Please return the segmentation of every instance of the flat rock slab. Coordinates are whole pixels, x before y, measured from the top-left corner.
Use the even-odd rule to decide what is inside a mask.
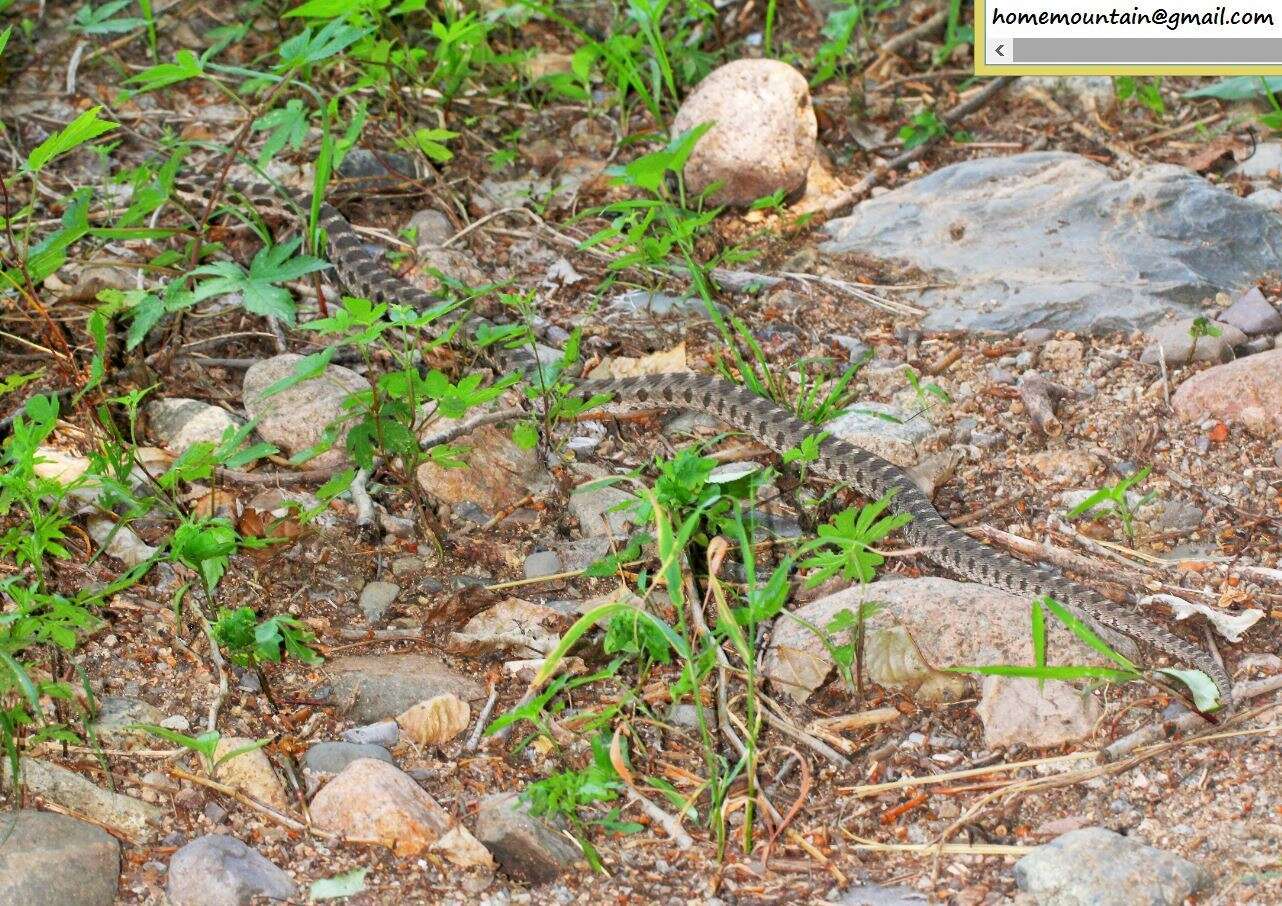
[[[5,840],[0,849],[0,904],[58,904],[62,906],[110,906],[115,902],[120,868],[120,848],[116,840],[98,827],[61,814],[28,810],[0,815],[0,836]]]
[[[1010,332],[1037,327],[1099,332],[1148,327],[1172,309],[1196,316],[1199,301],[1220,291],[1237,291],[1282,268],[1282,218],[1214,186],[1189,169],[1157,164],[1118,181],[1110,170],[1083,157],[1063,152],[1039,152],[957,163],[859,205],[850,216],[830,222],[825,228],[832,238],[820,248],[827,253],[856,253],[908,263],[948,286],[924,290],[914,301],[929,311],[921,324],[926,329],[986,329]]]
[[[1039,906],[1130,906],[1135,903],[1156,906],[1175,906],[1206,885],[1210,879],[1202,869],[1174,854],[1165,852],[1099,827],[1092,827],[1072,831],[1024,856],[1015,864],[1014,875],[1019,888],[1032,895]]]
[[[395,717],[420,701],[451,692],[466,701],[482,701],[486,695],[484,689],[472,679],[456,671],[438,658],[415,654],[347,657],[335,659],[327,664],[336,701],[346,715],[357,722],[372,723]]]

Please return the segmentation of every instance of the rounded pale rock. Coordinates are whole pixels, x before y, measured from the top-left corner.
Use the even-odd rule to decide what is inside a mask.
[[[256,428],[258,434],[291,455],[312,446],[319,441],[328,425],[344,414],[343,403],[350,394],[369,389],[369,384],[364,377],[345,367],[331,364],[317,377],[299,383],[269,397],[263,397],[263,392],[278,381],[292,376],[302,356],[288,352],[256,363],[247,370],[242,385],[243,406],[250,417],[259,419]],[[341,437],[330,450],[308,461],[307,468],[320,469],[340,466],[347,460]]]
[[[385,762],[371,759],[357,759],[316,794],[310,806],[311,817],[317,827],[338,833],[351,842],[375,843],[391,847],[398,857],[414,856],[444,840],[456,828],[450,816],[440,804],[403,771]],[[448,848],[445,856],[452,858]],[[450,840],[457,841],[457,834]]]
[[[237,737],[222,737],[215,750],[215,762],[238,750],[245,750],[219,763],[214,772],[214,778],[274,808],[289,812],[290,804],[283,785],[262,748],[251,748],[256,740]]]
[[[1181,384],[1172,397],[1172,407],[1177,416],[1187,422],[1197,423],[1209,419],[1242,425],[1258,437],[1282,436],[1282,353],[1281,349],[1261,353],[1216,366],[1192,376]]]
[[[719,181],[721,186],[711,199],[717,205],[744,206],[781,189],[790,194],[802,186],[815,155],[817,124],[806,80],[795,68],[776,60],[746,59],[731,62],[710,73],[685,100],[672,123],[674,137],[708,121],[715,123],[696,145],[683,168],[687,189],[696,193]]]

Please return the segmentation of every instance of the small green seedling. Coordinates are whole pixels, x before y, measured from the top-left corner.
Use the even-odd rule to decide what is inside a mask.
[[[1151,467],[1146,467],[1112,485],[1099,489],[1069,511],[1067,515],[1069,519],[1076,519],[1096,508],[1108,503],[1112,511],[1117,513],[1123,524],[1124,531],[1129,541],[1133,544],[1135,539],[1134,524],[1135,512],[1156,497],[1156,492],[1149,492],[1133,504],[1128,495],[1131,488],[1145,480],[1151,471]]]

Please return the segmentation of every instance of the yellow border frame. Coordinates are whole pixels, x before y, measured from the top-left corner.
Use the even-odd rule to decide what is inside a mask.
[[[989,66],[985,61],[986,46],[985,33],[987,17],[986,8],[989,0],[974,0],[974,24],[975,42],[973,46],[974,70],[977,75],[1155,75],[1226,76],[1282,75],[1282,63],[1273,66],[1252,64],[1242,66],[1170,65],[1135,64],[1083,65],[1026,65]]]

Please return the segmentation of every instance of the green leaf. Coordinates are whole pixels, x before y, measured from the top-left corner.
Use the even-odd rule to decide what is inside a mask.
[[[258,166],[264,167],[288,144],[296,151],[300,149],[307,133],[311,111],[297,98],[289,100],[285,107],[269,111],[253,122],[254,131],[268,131],[269,133],[258,159]]]
[[[12,25],[0,32],[0,54],[2,54],[10,37],[12,30]]]
[[[1099,666],[1040,666],[1008,665],[989,665],[985,666],[958,666],[945,668],[952,672],[1048,680],[1072,681],[1086,679],[1101,679],[1116,683],[1125,683],[1137,678],[1139,674],[1133,671]]]
[[[201,301],[215,296],[239,293],[245,308],[252,313],[273,318],[292,324],[295,318],[295,309],[290,291],[275,284],[296,279],[306,274],[328,268],[328,264],[320,259],[305,255],[294,256],[301,243],[301,237],[296,237],[282,244],[266,246],[259,250],[247,271],[233,262],[217,262],[196,267],[191,273],[195,275],[209,275],[216,279],[203,281],[195,287],[194,300]]]
[[[351,897],[365,891],[365,878],[369,869],[362,866],[332,877],[318,880],[311,885],[309,892],[310,899],[314,901]]]
[[[1178,681],[1188,688],[1192,694],[1196,708],[1203,713],[1209,713],[1220,708],[1224,705],[1219,696],[1219,691],[1213,680],[1200,670],[1173,668],[1161,668],[1155,672],[1168,676]]]
[[[1049,596],[1044,596],[1042,602],[1076,637],[1097,652],[1116,663],[1122,668],[1133,673],[1138,673],[1138,668],[1128,659],[1114,650],[1106,643],[1085,623],[1063,605]]]
[[[295,363],[294,372],[270,385],[261,392],[260,399],[264,399],[279,393],[296,385],[318,377],[324,373],[330,362],[335,351],[335,347],[328,347],[320,352],[306,356]]]
[[[1197,88],[1184,93],[1182,97],[1189,98],[1209,97],[1229,101],[1242,100],[1282,91],[1282,76],[1256,76],[1232,77],[1218,81],[1210,85]]]
[[[459,133],[443,129],[419,128],[414,133],[414,141],[416,145],[427,157],[438,163],[443,163],[453,159],[453,153],[444,143],[458,137]]]
[[[22,167],[23,172],[36,174],[53,159],[74,149],[118,127],[117,123],[101,119],[97,114],[103,109],[100,105],[85,111],[64,128],[48,138],[30,152]]]
[[[177,52],[174,63],[157,64],[126,80],[126,83],[137,83],[139,92],[149,92],[201,76],[204,72],[203,65],[192,50],[182,49]]]

